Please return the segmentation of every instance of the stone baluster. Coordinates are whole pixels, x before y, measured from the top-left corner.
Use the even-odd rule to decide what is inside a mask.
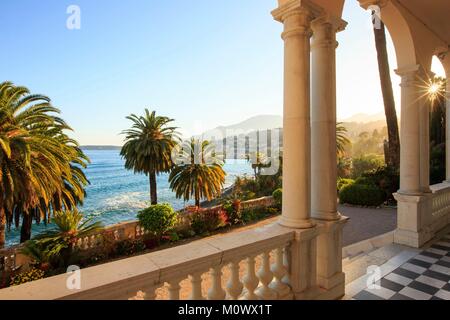
[[[243,285],[240,281],[239,274],[239,261],[234,261],[229,264],[231,265],[230,266],[231,276],[227,285],[227,292],[229,296],[232,300],[237,300],[241,294],[243,289]]]
[[[175,280],[171,280],[168,282],[169,300],[180,300],[180,290],[181,288],[179,282],[180,284],[180,280],[178,279],[173,279]]]
[[[147,289],[146,289],[144,293],[144,299],[147,300],[155,300],[156,298],[156,289],[155,287],[151,287]]]
[[[256,288],[258,287],[259,281],[258,277],[256,276],[255,269],[255,256],[251,256],[247,258],[247,271],[245,276],[243,279],[243,281],[245,289],[245,293],[243,297],[243,299],[248,300],[256,300],[259,298],[255,293]]]
[[[278,293],[279,298],[287,298],[291,290],[290,287],[283,282],[283,277],[287,274],[287,270],[284,264],[284,247],[280,247],[275,250],[275,262],[272,266],[271,270],[273,274],[275,279],[269,286]]]
[[[202,273],[195,273],[189,276],[190,279],[192,288],[191,294],[189,298],[191,300],[203,300],[202,289]]]
[[[291,262],[290,249],[290,244],[284,248],[283,253],[283,264],[286,270],[286,272],[283,278],[282,277],[282,282],[288,285],[292,284],[291,283],[291,277],[290,273],[291,267],[290,260]]]
[[[226,296],[226,294],[222,287],[222,267],[220,266],[216,266],[212,268],[211,269],[211,273],[210,271],[212,285],[209,291],[208,292],[208,300],[224,300]]]
[[[257,290],[256,294],[263,300],[275,300],[277,297],[277,293],[269,287],[269,285],[273,279],[273,274],[270,268],[270,249],[261,255],[262,259],[262,264],[260,269],[257,274],[258,278],[260,279],[261,285]]]

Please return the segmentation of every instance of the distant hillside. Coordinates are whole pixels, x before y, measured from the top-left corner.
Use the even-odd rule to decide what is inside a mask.
[[[345,119],[339,120],[341,122],[345,122],[349,123],[353,122],[360,123],[369,123],[378,121],[382,120],[385,121],[386,117],[384,113],[373,114],[371,115],[366,114],[362,113],[359,113]]]
[[[210,137],[214,137],[226,135],[237,135],[247,133],[254,131],[271,129],[280,128],[283,126],[283,120],[282,116],[276,115],[259,115],[238,123],[226,126],[221,126],[203,133],[202,136],[206,138]]]
[[[267,130],[272,130],[272,138],[279,138],[282,147],[283,124],[283,120],[281,116],[271,115],[263,115],[254,117],[233,125],[225,126],[221,126],[213,130],[209,130],[202,135],[203,139],[212,140],[218,145],[222,145],[221,137],[226,137],[227,141],[227,146],[222,150],[228,158],[232,158],[236,155],[241,159],[246,153],[246,144],[256,146],[257,132],[259,131],[260,150],[266,150],[267,146]],[[386,132],[386,122],[384,114],[370,115],[360,113],[342,121],[348,131],[347,135],[351,141],[356,142],[360,134],[364,132],[371,134],[376,130],[383,136]]]
[[[347,134],[350,140],[354,141],[355,140],[356,140],[361,133],[366,132],[372,134],[374,130],[378,130],[381,134],[387,126],[386,121],[387,120],[377,120],[379,121],[374,121],[365,123],[351,122],[343,122],[343,124],[347,129],[348,130]]]
[[[119,146],[105,145],[104,146],[100,145],[89,145],[85,146],[81,146],[81,149],[86,150],[119,150],[123,147]]]

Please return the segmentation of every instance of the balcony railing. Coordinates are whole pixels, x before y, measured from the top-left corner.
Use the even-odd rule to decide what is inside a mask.
[[[307,273],[309,269],[299,270],[293,259],[298,261],[298,255],[292,255],[292,245],[298,237],[294,230],[275,224],[229,234],[210,237],[181,246],[113,262],[81,270],[80,275],[80,289],[72,291],[66,284],[74,275],[64,274],[0,290],[0,299],[172,299],[208,299],[212,300],[233,299],[292,299],[291,270],[302,273]],[[307,243],[311,237],[303,237],[302,244]],[[316,235],[310,232],[312,237]]]
[[[438,232],[450,224],[450,184],[446,183],[440,184],[431,186],[432,191],[431,206],[432,219],[431,220],[431,230],[434,234]]]
[[[77,246],[84,254],[89,255],[90,252],[103,249],[106,241],[119,242],[126,240],[132,240],[139,239],[147,232],[139,225],[138,221],[127,221],[105,227],[105,229],[97,233],[78,239]],[[21,245],[17,245],[4,249],[0,249],[0,273],[11,271],[19,267],[23,269],[27,269],[29,261],[29,258],[20,253]],[[273,197],[264,197],[256,199],[241,202],[241,210],[268,207],[274,204],[274,200]],[[180,213],[180,218],[179,229],[189,224],[189,214],[182,210]],[[209,210],[218,210],[222,206],[217,206],[206,209]]]

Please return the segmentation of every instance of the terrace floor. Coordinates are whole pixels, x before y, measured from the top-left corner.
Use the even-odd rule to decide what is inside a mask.
[[[420,250],[405,247],[394,244],[380,248],[374,251],[344,262],[344,271],[349,277],[350,283],[347,282],[345,299],[358,300],[450,300],[450,232],[446,233]],[[350,280],[354,273],[372,265],[371,272],[367,272],[356,280]]]
[[[386,233],[395,230],[397,226],[397,210],[390,208],[367,208],[353,207],[342,205],[340,205],[338,209],[341,214],[350,218],[350,219],[344,228],[343,237],[343,247],[378,236]]]

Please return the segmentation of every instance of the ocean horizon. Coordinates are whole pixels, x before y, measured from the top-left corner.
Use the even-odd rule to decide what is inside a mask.
[[[106,226],[129,220],[135,220],[138,212],[150,205],[149,184],[148,177],[142,174],[135,174],[130,170],[124,168],[124,160],[120,157],[120,149],[105,149],[97,150],[82,149],[92,162],[84,171],[90,183],[86,188],[86,196],[83,206],[79,206],[79,210],[87,217],[91,217],[95,221],[100,221]],[[194,203],[192,201],[186,202],[181,199],[176,199],[174,192],[170,189],[168,181],[168,174],[157,175],[158,203],[166,202],[171,204],[176,211]],[[237,176],[252,175],[253,173],[251,166],[246,160],[227,159],[224,165],[224,169],[227,174],[224,188],[231,186]],[[10,246],[19,243],[20,235],[20,229],[12,226],[10,231],[6,235],[6,245]],[[38,225],[33,224],[32,237],[52,227],[42,223]]]

